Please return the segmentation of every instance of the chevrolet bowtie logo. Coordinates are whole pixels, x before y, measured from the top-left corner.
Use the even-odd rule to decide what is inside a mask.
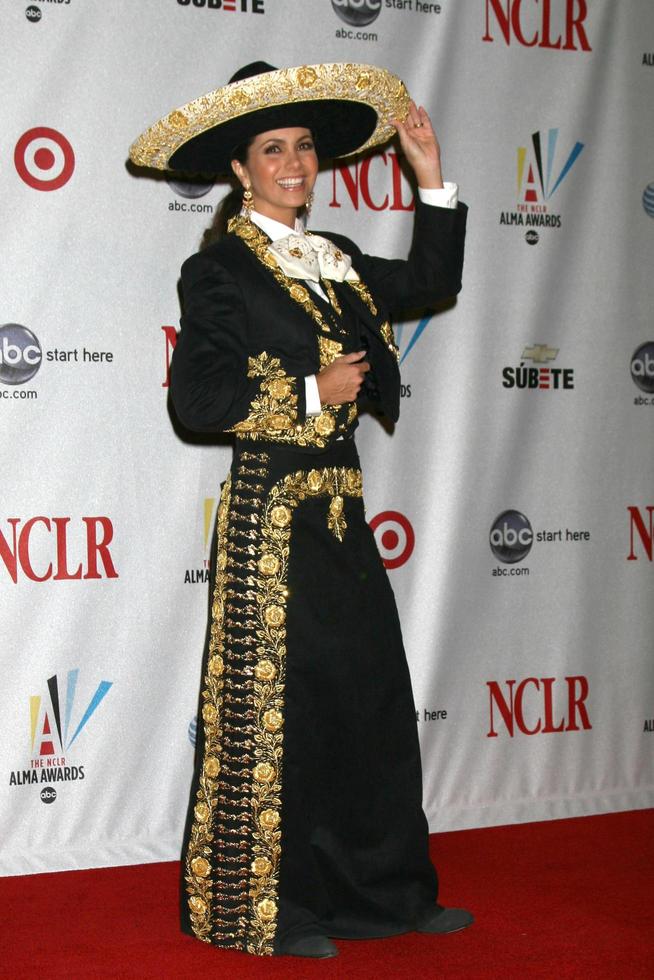
[[[522,354],[521,360],[531,360],[536,363],[545,363],[548,361],[553,361],[558,355],[559,349],[551,348],[544,344],[540,344],[529,347],[525,347]]]

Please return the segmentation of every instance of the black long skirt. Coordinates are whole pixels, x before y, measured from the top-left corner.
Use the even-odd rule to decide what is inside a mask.
[[[353,440],[345,440],[318,455],[251,441],[237,441],[231,474],[223,487],[217,522],[216,568],[209,637],[204,657],[197,759],[183,849],[182,927],[204,941],[261,955],[279,952],[286,939],[317,931],[336,937],[365,938],[409,931],[437,900],[437,876],[428,856],[428,828],[421,806],[422,782],[414,703],[394,597],[364,513],[359,460]]]

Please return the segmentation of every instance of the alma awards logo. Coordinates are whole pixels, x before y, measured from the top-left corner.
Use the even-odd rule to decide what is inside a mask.
[[[56,674],[47,679],[48,694],[29,696],[30,740],[31,758],[29,768],[10,772],[9,786],[21,786],[29,784],[78,781],[85,778],[84,764],[70,764],[67,757],[69,751],[76,742],[114,683],[101,679],[84,709],[76,710],[77,691],[80,669],[75,667],[66,673],[65,691]],[[43,802],[53,802],[57,793],[49,786],[45,786],[41,795]]]
[[[184,584],[202,584],[210,582],[210,556],[213,537],[212,532],[215,528],[216,515],[218,500],[214,497],[208,497],[203,499],[203,524],[204,556],[200,565],[194,568],[190,567],[184,571]]]
[[[584,148],[584,144],[576,140],[559,169],[555,163],[560,156],[557,152],[559,128],[551,128],[546,133],[536,132],[532,134],[530,145],[518,147],[516,165],[517,199],[514,211],[501,211],[499,221],[501,225],[527,227],[525,238],[528,244],[536,244],[539,239],[537,228],[560,228],[562,224],[562,214],[552,212],[550,202],[570,172]]]

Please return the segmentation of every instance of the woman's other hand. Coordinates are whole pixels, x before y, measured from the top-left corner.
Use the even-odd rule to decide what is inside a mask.
[[[404,123],[396,119],[392,121],[398,133],[402,149],[407,161],[414,171],[419,187],[426,188],[443,188],[440,157],[440,147],[427,112],[422,106],[418,107],[411,101],[408,115]]]
[[[360,359],[365,355],[365,351],[360,351],[338,357],[329,365],[316,375],[321,404],[337,405],[355,401],[361,387],[365,373],[370,370],[370,364]]]

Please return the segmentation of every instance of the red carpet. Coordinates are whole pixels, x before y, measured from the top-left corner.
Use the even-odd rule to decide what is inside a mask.
[[[652,899],[652,872],[654,868],[654,811],[637,811],[585,818],[443,834],[432,838],[432,854],[442,876],[444,904],[462,904],[474,911],[477,921],[469,930],[441,938],[411,934],[380,941],[339,942],[340,956],[334,960],[313,962],[288,958],[259,958],[213,949],[177,932],[177,863],[171,863],[0,879],[1,976],[8,978],[81,978],[180,978],[246,980],[377,980],[449,978],[508,980],[601,980],[652,980],[654,976],[654,903]]]

